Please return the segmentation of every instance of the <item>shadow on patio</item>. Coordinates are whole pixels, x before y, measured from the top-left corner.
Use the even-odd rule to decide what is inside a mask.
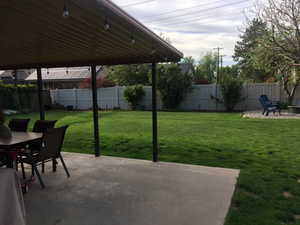
[[[161,162],[156,164],[150,161],[109,157],[96,158],[92,155],[87,155],[71,153],[64,153],[64,157],[72,177],[68,179],[60,165],[56,173],[52,173],[51,167],[46,167],[46,172],[43,176],[47,189],[41,190],[38,181],[33,183],[28,194],[24,195],[27,214],[28,225],[70,225],[147,225],[222,225],[229,207],[239,172],[238,170],[205,167]]]

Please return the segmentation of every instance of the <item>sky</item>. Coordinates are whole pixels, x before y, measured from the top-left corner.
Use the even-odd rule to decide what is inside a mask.
[[[230,65],[234,63],[232,57],[234,50],[234,46],[239,39],[239,35],[245,24],[245,16],[254,4],[254,0],[114,0],[112,1],[122,8],[157,34],[162,34],[170,39],[172,44],[179,50],[183,52],[185,56],[192,56],[198,61],[206,52],[213,51],[218,47],[223,48],[219,53],[224,56],[224,65]]]

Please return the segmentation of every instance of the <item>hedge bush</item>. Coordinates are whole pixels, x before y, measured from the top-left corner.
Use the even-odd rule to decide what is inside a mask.
[[[36,87],[33,85],[17,85],[17,88],[15,85],[11,84],[4,84],[0,82],[0,107],[1,107],[5,109],[9,109],[23,111],[30,111],[32,108],[32,103],[31,101],[33,97],[36,93]]]
[[[225,106],[227,111],[234,111],[235,108],[237,104],[243,101],[244,99],[242,96],[243,82],[241,79],[233,77],[228,75],[229,76],[224,76],[221,80],[221,90],[223,98],[223,102]]]
[[[211,96],[213,100],[214,99],[219,103],[224,104],[226,111],[230,112],[234,111],[236,106],[241,102],[245,100],[246,99],[242,96],[243,84],[243,80],[239,78],[231,76],[232,75],[223,75],[220,81],[220,86],[222,94],[222,99],[220,99],[215,96]]]
[[[184,99],[187,93],[192,90],[193,78],[192,74],[187,73],[183,73],[179,65],[175,64],[163,64],[158,66],[158,81],[157,85],[161,96],[164,107],[169,110],[176,110]]]
[[[137,85],[133,86],[128,86],[124,91],[124,96],[126,100],[127,100],[129,104],[132,109],[132,110],[136,110],[138,107],[140,102],[145,95],[145,93],[144,89],[142,85]]]

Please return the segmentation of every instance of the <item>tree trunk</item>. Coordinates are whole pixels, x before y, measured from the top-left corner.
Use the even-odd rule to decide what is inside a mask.
[[[293,102],[294,96],[288,96],[288,104],[289,106],[293,105]]]
[[[297,88],[299,85],[299,81],[296,82],[292,87],[293,88],[289,87],[289,85],[288,80],[286,80],[285,82],[284,80],[283,86],[284,84],[284,89],[288,97],[288,105],[292,105],[293,103],[294,97],[296,93]]]

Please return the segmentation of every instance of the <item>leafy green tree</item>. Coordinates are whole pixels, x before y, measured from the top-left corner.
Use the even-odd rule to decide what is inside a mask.
[[[276,51],[285,57],[285,58],[298,64],[300,63],[300,0],[267,0],[266,4],[258,11],[258,15],[267,25],[271,31],[268,36],[268,44],[271,45],[270,47],[276,48]]]
[[[160,65],[159,65],[157,71],[158,69],[158,89],[161,95],[162,100],[165,107],[165,108],[173,110],[174,109],[178,108],[178,107],[184,98],[187,93],[191,90],[192,86],[193,76],[187,73],[183,74],[180,68],[177,64],[162,64]]]
[[[268,74],[273,74],[274,81],[278,81],[282,84],[285,91],[288,97],[288,104],[292,104],[294,97],[296,93],[296,90],[300,83],[300,77],[294,73],[291,66],[294,62],[280,52],[279,49],[270,42],[270,38],[269,34],[260,39],[259,45],[254,49],[252,57],[253,62],[255,67],[259,69],[263,68]],[[276,40],[279,41],[281,40]]]
[[[191,56],[186,56],[188,57],[184,57],[181,61],[183,63],[187,63],[193,65],[193,68],[195,66],[196,62],[196,60]]]
[[[265,4],[258,10],[257,14],[267,26],[269,29],[259,40],[257,45],[252,55],[252,60],[254,61],[254,65],[258,68],[262,68],[268,72],[275,75],[282,83],[285,91],[288,96],[288,104],[292,104],[297,88],[300,83],[299,71],[295,69],[293,70],[292,65],[300,63],[300,0],[267,0]]]
[[[221,68],[221,73],[220,71],[221,76],[232,76],[234,78],[239,78],[240,76],[240,70],[238,65],[233,65],[229,66],[226,66]]]
[[[252,59],[253,51],[258,44],[259,39],[265,35],[268,31],[267,24],[260,19],[256,18],[249,22],[244,32],[240,35],[240,39],[235,46],[235,51],[233,57],[240,67],[243,78],[246,79],[251,80],[255,82],[263,82],[267,80],[270,76],[263,68],[257,69],[254,65],[254,63]]]
[[[150,84],[149,79],[150,66],[147,64],[133,64],[131,65],[123,65],[115,66],[111,67],[108,74],[107,79],[112,81],[118,85],[123,86],[128,86],[140,84],[143,85],[148,85]]]
[[[200,83],[202,81],[208,81],[206,82],[211,83],[215,82],[215,80],[216,76],[215,76],[217,68],[217,56],[215,53],[211,52],[207,52],[200,60],[198,65],[196,66],[194,75],[195,77],[195,81],[196,83]]]

